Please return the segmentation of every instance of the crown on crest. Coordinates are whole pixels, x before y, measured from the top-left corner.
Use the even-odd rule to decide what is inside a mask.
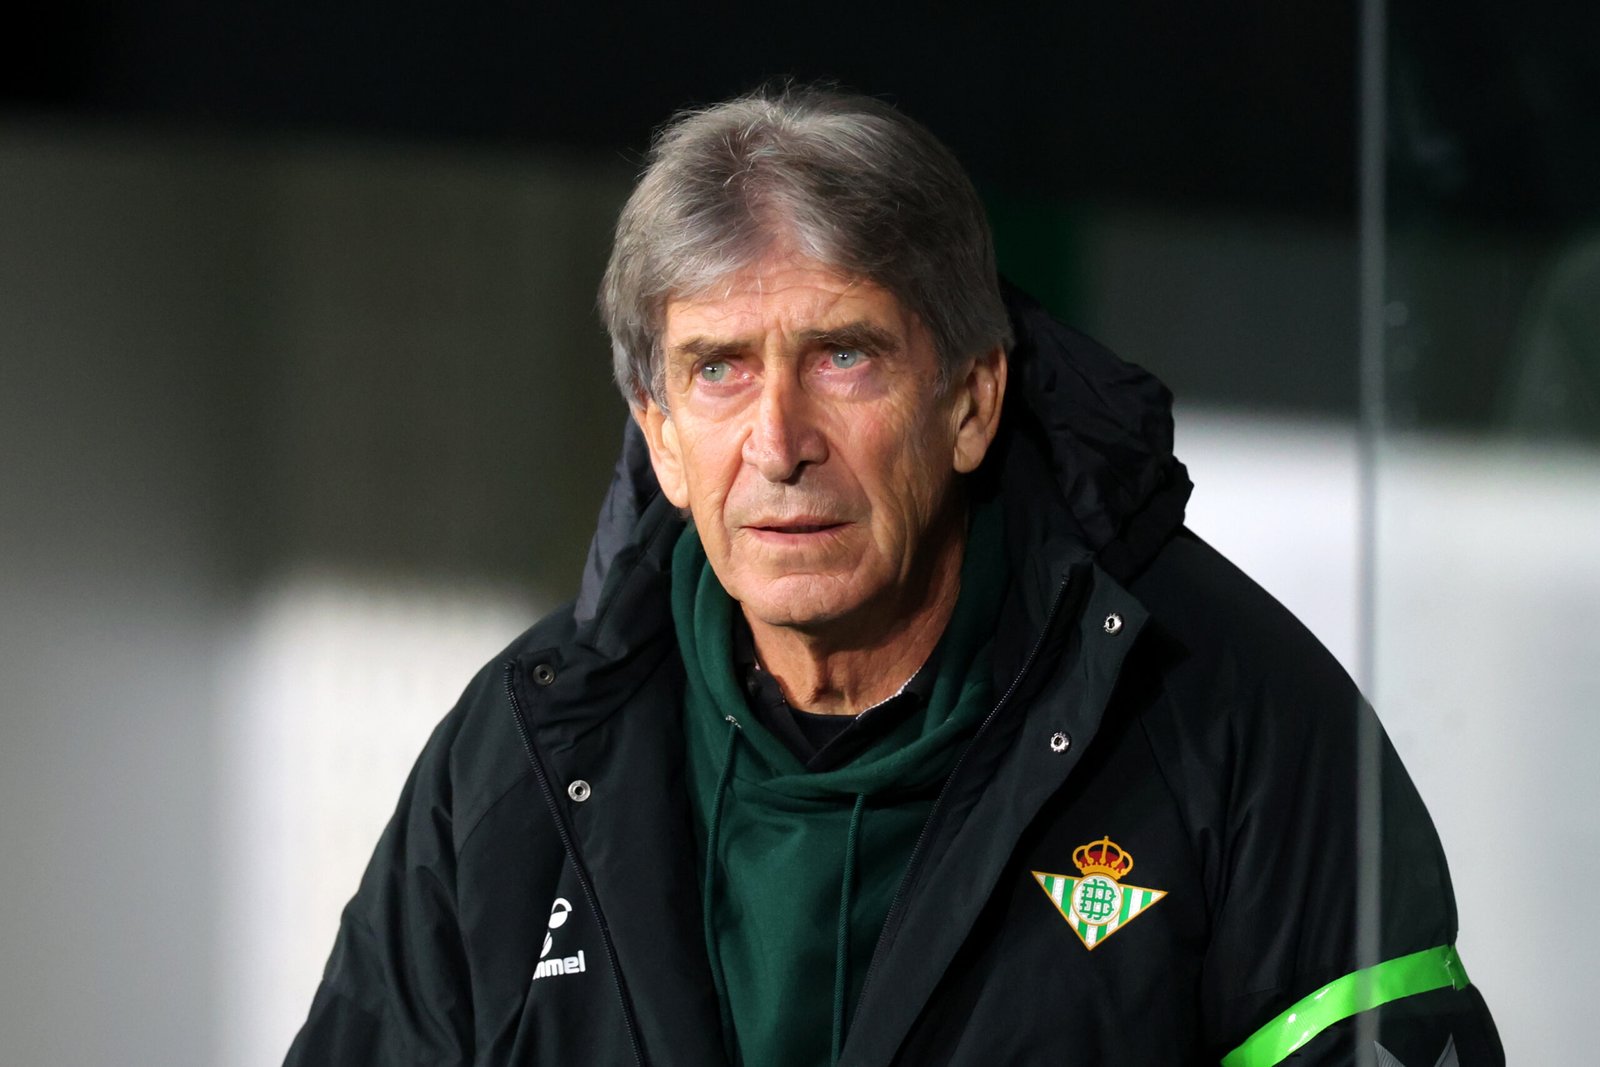
[[[1085,876],[1099,874],[1118,880],[1130,873],[1134,865],[1132,856],[1107,837],[1076,848],[1072,855],[1073,862]]]

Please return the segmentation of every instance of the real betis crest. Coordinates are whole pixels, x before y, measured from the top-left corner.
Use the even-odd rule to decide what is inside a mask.
[[[1033,877],[1090,951],[1166,895],[1165,891],[1124,884],[1121,880],[1133,870],[1133,856],[1106,837],[1075,849],[1072,858],[1082,877],[1032,871]]]

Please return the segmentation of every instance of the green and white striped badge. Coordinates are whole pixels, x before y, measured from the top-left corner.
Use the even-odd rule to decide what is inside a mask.
[[[1074,861],[1082,873],[1081,878],[1033,870],[1033,877],[1088,949],[1093,949],[1166,895],[1165,891],[1121,883],[1119,876],[1132,870],[1132,857],[1107,837],[1075,850]]]

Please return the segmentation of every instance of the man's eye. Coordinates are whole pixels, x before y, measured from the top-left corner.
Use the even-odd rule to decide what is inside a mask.
[[[833,351],[830,356],[830,365],[838,369],[852,369],[866,358],[864,353],[858,349],[842,348]]]
[[[710,383],[718,383],[725,380],[730,369],[729,364],[725,361],[714,361],[703,364],[698,374],[701,380]]]

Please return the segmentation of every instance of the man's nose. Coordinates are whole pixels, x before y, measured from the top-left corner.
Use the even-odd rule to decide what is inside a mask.
[[[826,442],[817,422],[810,400],[796,383],[776,376],[765,383],[753,415],[754,422],[745,441],[743,458],[767,480],[776,483],[787,483],[797,479],[806,465],[823,462],[827,455]]]

